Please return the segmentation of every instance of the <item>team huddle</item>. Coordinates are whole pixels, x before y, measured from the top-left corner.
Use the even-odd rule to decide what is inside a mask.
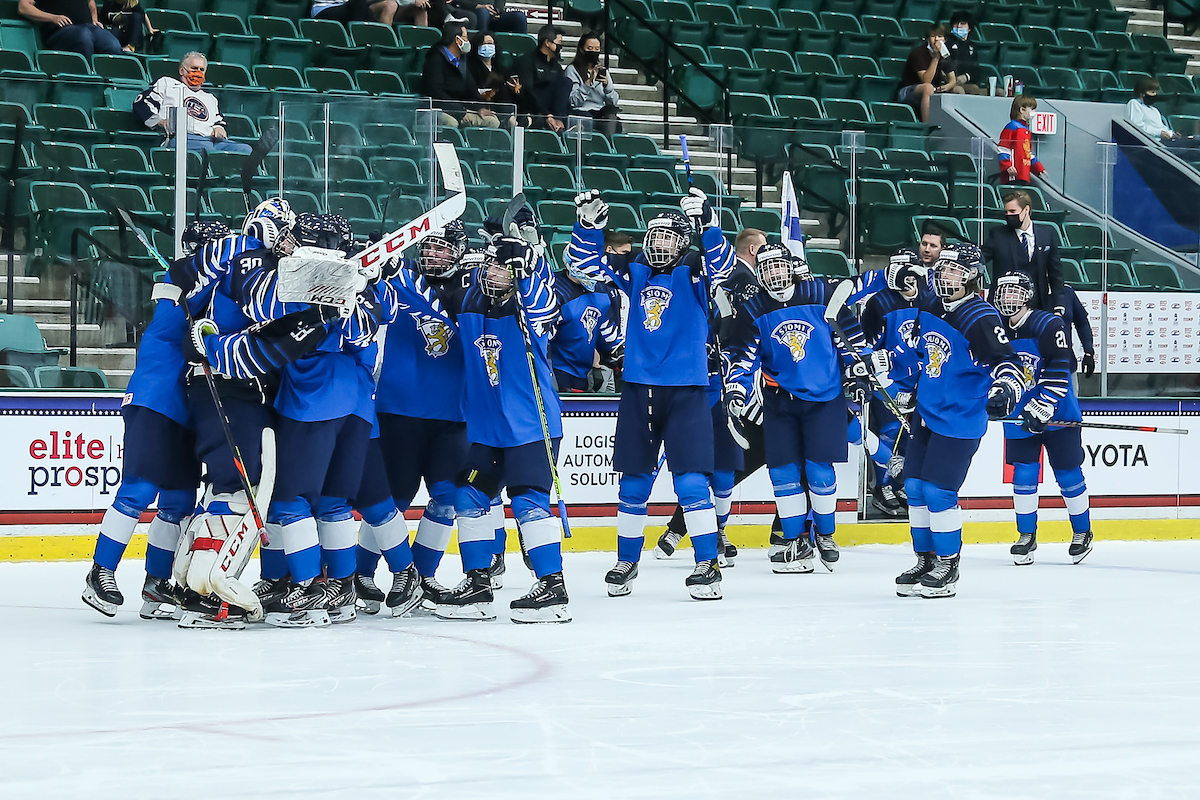
[[[1016,563],[1033,562],[1041,449],[1045,446],[1076,532],[1069,551],[1076,564],[1090,552],[1092,539],[1079,428],[1054,424],[1082,419],[1070,377],[1070,353],[1061,317],[1032,308],[1033,284],[1022,274],[1001,277],[985,302],[980,250],[970,243],[946,246],[931,265],[910,250],[852,281],[814,277],[805,261],[780,245],[763,244],[747,259],[730,246],[704,193],[693,188],[674,210],[649,220],[640,252],[623,252],[606,241],[608,205],[594,189],[576,197],[578,216],[563,272],[552,272],[533,213],[524,206],[484,225],[485,248],[471,250],[462,220],[447,221],[418,241],[415,258],[360,259],[349,224],[337,215],[295,214],[280,197],[264,201],[249,214],[239,234],[213,222],[192,224],[183,238],[190,254],[169,264],[125,399],[124,481],[102,523],[82,599],[110,617],[124,601],[114,573],[141,515],[158,503],[148,534],[142,617],[177,619],[181,627],[238,628],[260,621],[283,628],[353,621],[358,613],[431,614],[444,619],[489,620],[506,572],[505,493],[533,587],[509,605],[513,622],[570,622],[561,548],[566,506],[551,513],[562,421],[558,391],[585,389],[597,363],[623,369],[612,465],[620,475],[616,563],[604,578],[609,596],[630,595],[637,577],[652,486],[665,463],[681,508],[655,552],[670,557],[686,531],[696,560],[684,588],[697,601],[722,598],[722,573],[738,554],[724,533],[736,481],[766,464],[779,516],[768,556],[776,573],[804,573],[837,563],[835,463],[847,460],[849,442],[866,443],[880,484],[907,500],[917,565],[895,578],[899,596],[954,596],[963,535],[958,493],[989,420],[1003,420],[1017,513]],[[456,528],[465,579],[452,589],[439,584],[435,574]],[[328,298],[295,294],[296,274],[339,289]],[[429,498],[413,535],[405,516],[423,484]],[[240,577],[261,539],[260,580],[250,587]],[[381,558],[393,578],[387,593],[374,581]],[[876,424],[868,431],[859,420],[866,406]]]

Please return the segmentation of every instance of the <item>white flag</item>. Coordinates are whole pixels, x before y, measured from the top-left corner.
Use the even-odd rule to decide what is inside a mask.
[[[782,195],[781,241],[794,256],[804,258],[804,250],[799,205],[789,171],[783,174]]]

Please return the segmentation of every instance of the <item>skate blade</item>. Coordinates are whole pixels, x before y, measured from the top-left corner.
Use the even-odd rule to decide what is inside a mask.
[[[1077,555],[1071,556],[1073,564],[1079,564],[1083,560],[1089,555],[1093,548],[1089,545],[1086,550],[1082,553]]]
[[[503,580],[500,576],[495,576],[490,578],[490,588],[494,591],[499,590],[503,588]]]
[[[202,612],[186,611],[181,613],[177,627],[184,629],[242,630],[246,629],[246,623],[244,619],[231,617],[221,620],[217,620],[211,615]]]
[[[402,617],[410,614],[410,612],[414,614],[422,610],[421,607],[422,599],[420,594],[415,594],[406,601],[400,602],[393,606],[389,604],[390,612],[393,617]]]
[[[266,624],[276,627],[287,628],[325,627],[331,624],[328,613],[322,609],[290,613],[282,612],[274,612],[266,614],[265,620]]]
[[[653,552],[656,559],[662,560],[663,559],[667,559],[673,556],[674,549],[668,552],[662,545],[656,545]]]
[[[434,613],[439,619],[473,621],[489,621],[494,620],[498,617],[493,610],[491,603],[477,603],[460,606],[442,605],[436,606]]]
[[[613,597],[626,596],[631,594],[632,590],[632,581],[625,584],[616,584],[608,583],[606,584],[608,596]]]
[[[815,569],[812,558],[788,562],[772,562],[772,571],[777,574],[806,574],[813,573]]]
[[[327,614],[331,624],[342,624],[355,621],[357,617],[357,611],[355,607],[351,605],[342,607],[328,611]]]
[[[688,586],[688,592],[692,599],[697,600],[719,600],[723,599],[720,583],[705,585],[698,585]]]
[[[783,552],[786,546],[782,545],[770,545],[768,549],[768,557],[769,559],[774,556],[776,556]]]
[[[834,572],[834,566],[837,562],[838,559],[827,560],[826,558],[822,557],[820,561],[823,567],[831,573]]]
[[[1034,563],[1034,557],[1031,553],[1026,555],[1012,554],[1013,560],[1015,565],[1029,565]]]
[[[358,608],[368,615],[375,615],[379,613],[381,609],[381,605],[380,601],[374,600],[370,600],[359,597],[357,600]]]
[[[183,613],[178,607],[169,603],[153,601],[144,601],[139,613],[140,618],[148,620],[182,620]]]
[[[87,604],[106,616],[111,617],[115,617],[119,606],[102,600],[90,587],[86,587],[82,595],[82,600]]]
[[[920,584],[906,585],[896,584],[896,595],[900,597],[921,597]]]
[[[538,609],[529,609],[525,608],[511,609],[510,620],[515,623],[525,624],[568,623],[572,621],[572,616],[566,604],[548,606]]]
[[[951,597],[955,596],[956,592],[956,584],[948,584],[947,586],[939,588],[925,587],[921,586],[921,596],[926,599],[937,599]]]

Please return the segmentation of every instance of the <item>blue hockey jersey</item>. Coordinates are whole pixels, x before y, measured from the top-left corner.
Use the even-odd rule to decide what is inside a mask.
[[[590,292],[567,277],[560,275],[553,281],[561,313],[561,320],[550,344],[551,359],[554,369],[579,378],[585,378],[593,367],[595,350],[610,354],[622,342],[620,294],[603,284],[598,284],[595,291]]]
[[[1055,406],[1054,419],[1080,421],[1082,417],[1079,402],[1071,382],[1071,355],[1063,319],[1049,312],[1034,309],[1018,327],[1007,327],[1007,333],[1019,358],[1026,384],[1033,387],[1025,393],[1016,415],[1033,397]],[[1032,435],[1015,423],[1005,422],[1004,429],[1006,438],[1024,438]]]
[[[893,366],[888,376],[893,382],[888,391],[893,397],[899,392],[912,392],[915,386],[919,369],[919,358],[916,348],[916,324],[918,313],[915,303],[904,299],[898,291],[884,288],[869,298],[861,314],[861,325],[866,339],[875,350],[890,350]]]

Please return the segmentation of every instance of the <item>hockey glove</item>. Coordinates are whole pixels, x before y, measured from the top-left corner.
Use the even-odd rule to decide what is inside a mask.
[[[889,476],[894,479],[900,479],[903,473],[905,458],[903,454],[893,453],[887,464],[887,471]]]
[[[194,321],[190,330],[189,335],[185,340],[185,354],[189,363],[201,365],[207,362],[207,352],[204,337],[211,335],[218,335],[219,331],[214,321],[207,318],[202,318]]]
[[[580,224],[584,227],[598,230],[606,227],[608,219],[609,208],[607,203],[601,199],[599,191],[594,189],[582,192],[575,197],[575,203]]]
[[[509,268],[512,272],[515,282],[529,277],[536,265],[536,256],[532,247],[524,239],[505,236],[496,241],[496,257],[498,262]]]
[[[868,359],[868,362],[876,375],[888,375],[892,368],[892,359],[890,351],[886,349],[881,349],[871,353]]]
[[[905,415],[911,414],[915,409],[915,395],[911,392],[897,392],[894,398],[898,409]]]
[[[924,265],[914,263],[908,255],[892,256],[885,271],[885,275],[888,287],[908,297],[916,292],[920,281],[926,279],[927,269]]]
[[[681,199],[680,206],[686,216],[702,231],[711,227],[715,227],[718,223],[716,215],[704,192],[695,187],[690,187],[688,195]]]
[[[1026,403],[1021,415],[1021,428],[1032,434],[1038,434],[1044,432],[1055,410],[1055,406],[1039,398],[1032,398]]]
[[[763,400],[760,392],[756,386],[747,399],[743,418],[747,423],[758,426],[762,425],[763,417]]]
[[[853,404],[857,405],[860,408],[866,404],[872,395],[872,388],[868,380],[864,377],[849,375],[845,375],[843,382],[843,387],[846,398]]]
[[[1088,352],[1083,355],[1083,356],[1080,362],[1080,370],[1085,377],[1090,378],[1095,374],[1096,369],[1094,353]]]
[[[520,238],[532,246],[536,246],[541,240],[541,236],[538,230],[537,222],[533,212],[529,205],[524,205],[514,216],[513,221],[517,228]]]
[[[744,450],[749,449],[749,442],[745,430],[746,401],[744,391],[741,386],[735,384],[726,386],[725,403],[728,427],[731,435],[737,445]]]
[[[988,392],[986,410],[990,420],[998,420],[1011,416],[1024,390],[1020,381],[1015,375],[1003,374],[996,378]]]

